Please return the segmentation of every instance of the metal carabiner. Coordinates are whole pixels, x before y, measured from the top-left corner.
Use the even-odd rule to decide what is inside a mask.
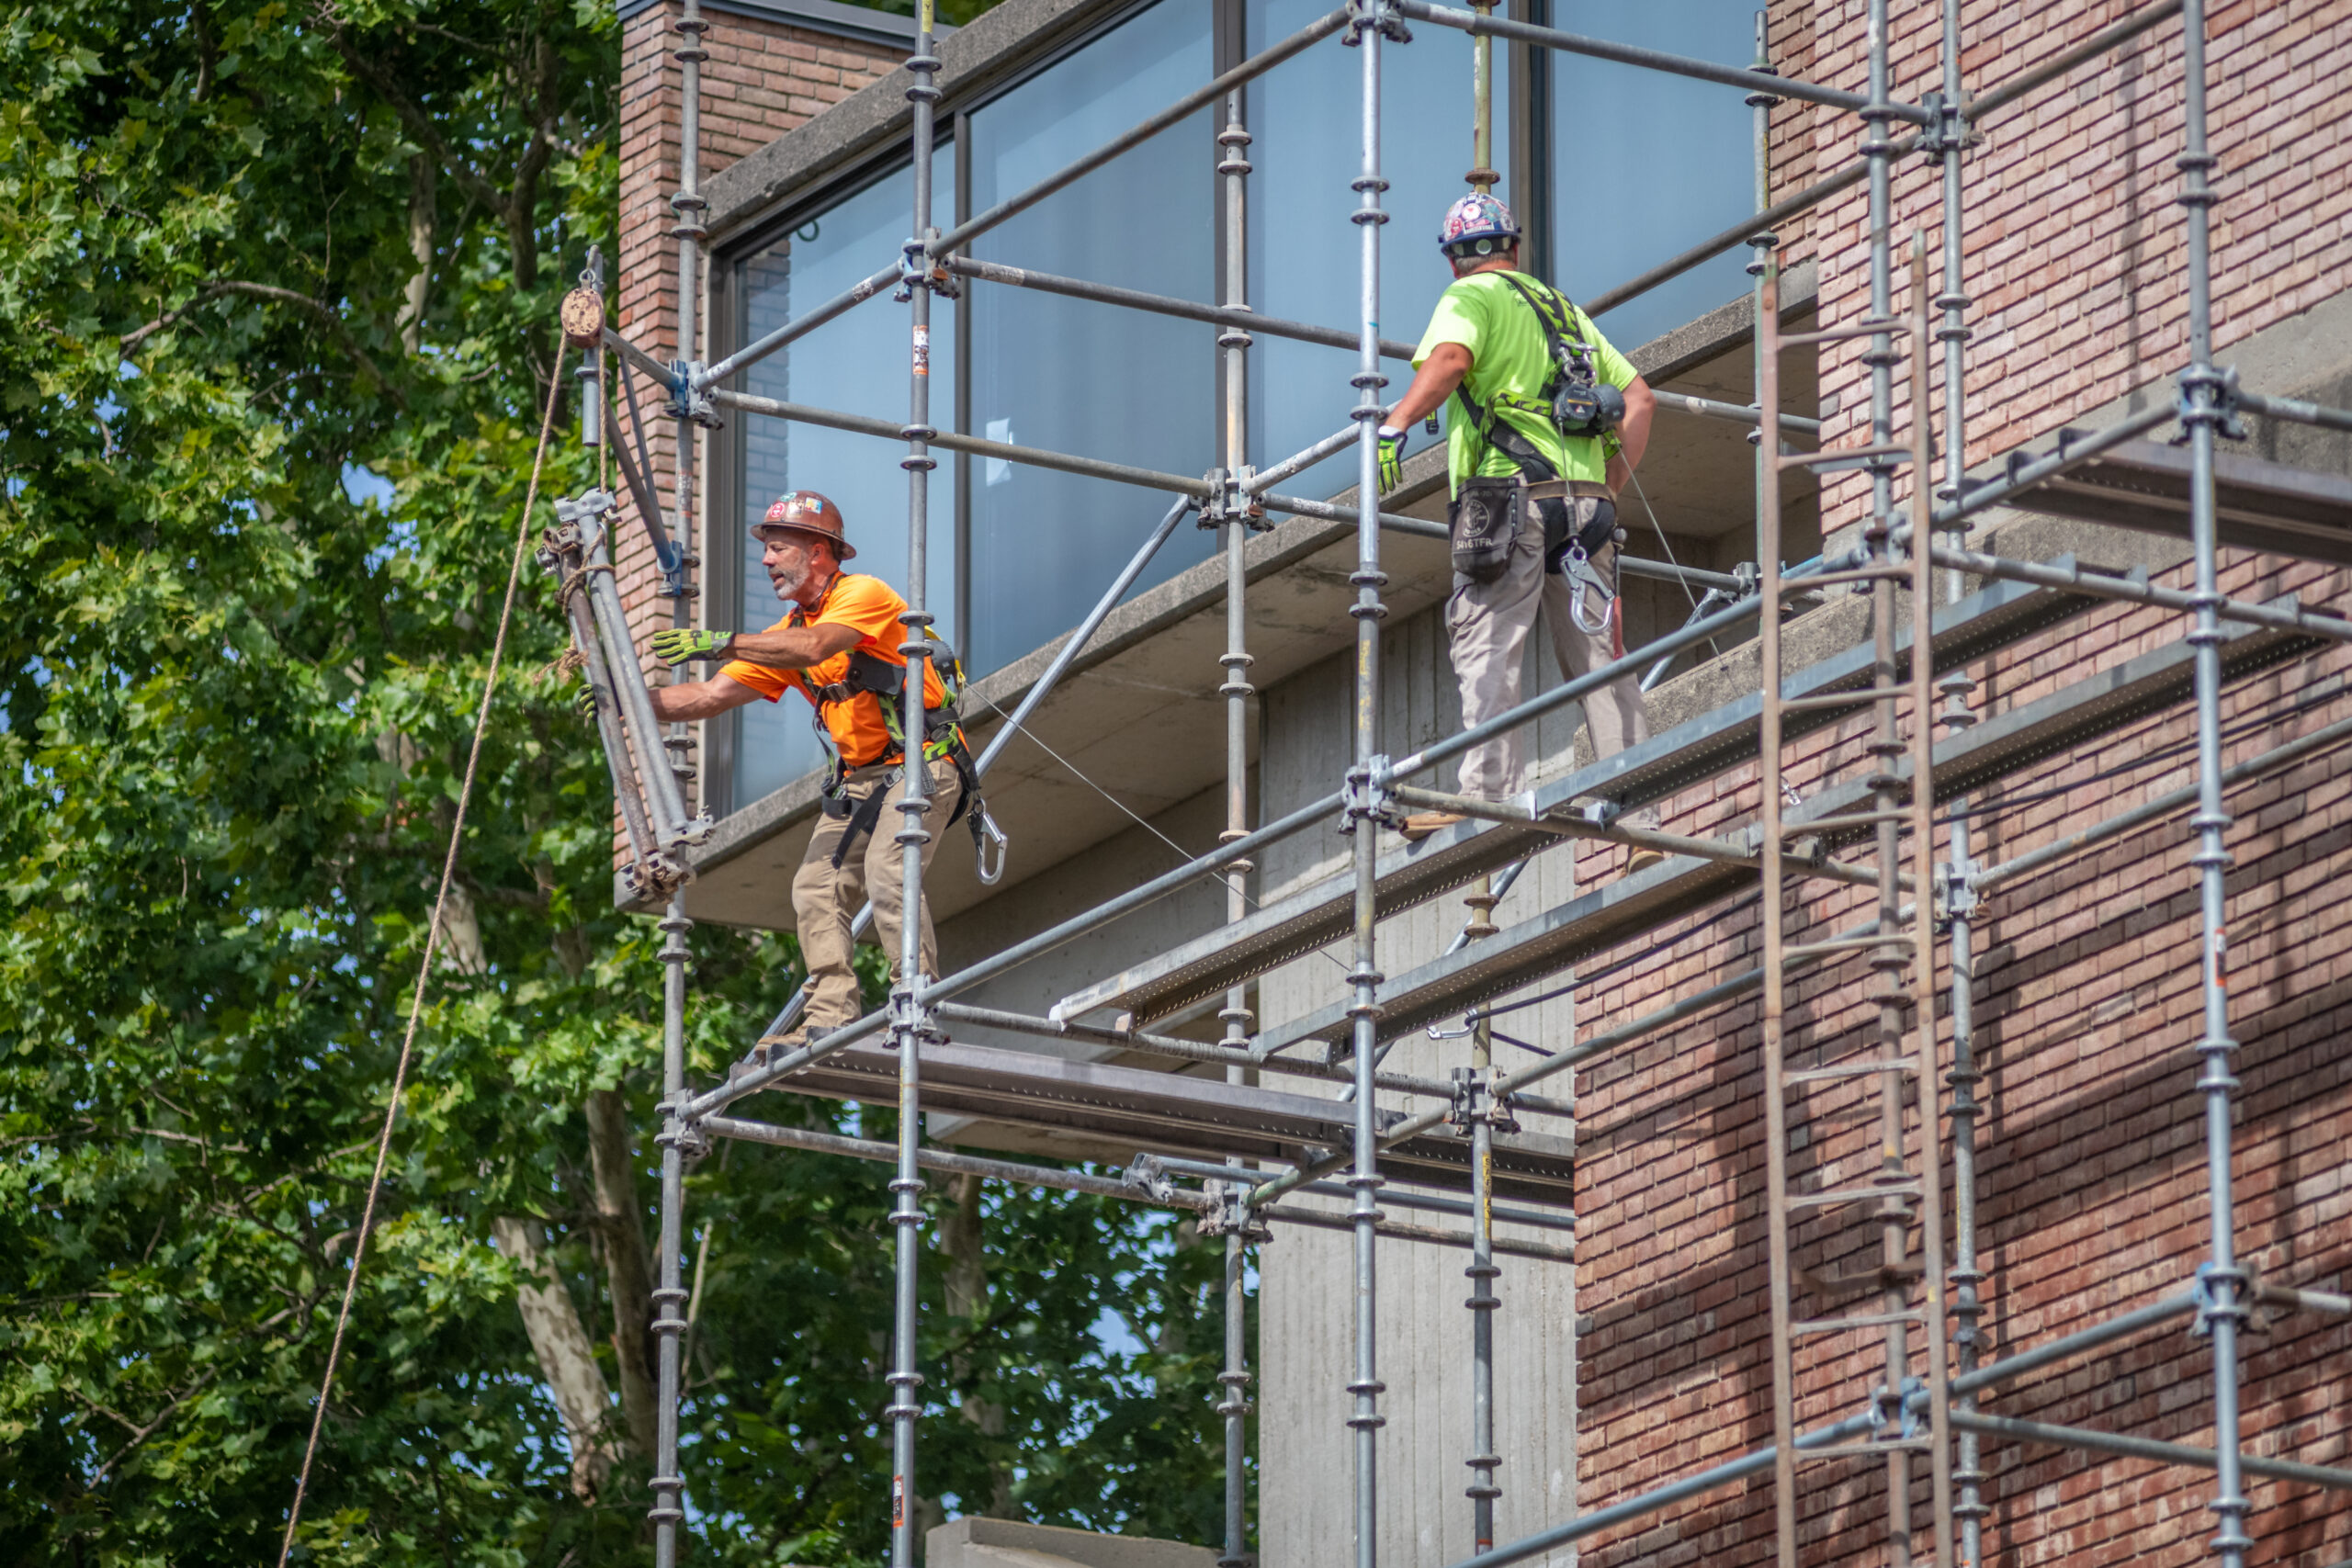
[[[1571,540],[1563,555],[1562,570],[1570,585],[1572,617],[1579,629],[1591,636],[1600,636],[1609,632],[1615,592],[1590,564],[1589,558],[1579,541]],[[1585,607],[1589,590],[1599,597],[1602,608],[1597,624],[1587,620]]]
[[[972,808],[975,834],[976,874],[984,886],[994,886],[1001,879],[1009,852],[1009,839],[989,814],[985,802],[976,802]],[[989,844],[992,841],[996,848],[996,863],[992,871],[989,863]]]

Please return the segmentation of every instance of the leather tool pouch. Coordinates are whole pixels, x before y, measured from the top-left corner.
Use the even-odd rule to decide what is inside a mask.
[[[1449,506],[1453,568],[1456,573],[1476,583],[1492,582],[1503,575],[1523,516],[1522,480],[1515,477],[1473,477],[1464,480]]]
[[[1615,502],[1601,497],[1577,497],[1539,500],[1536,503],[1544,526],[1544,558],[1547,571],[1559,571],[1570,542],[1581,545],[1588,558],[1596,557],[1605,546],[1617,542],[1617,517]]]

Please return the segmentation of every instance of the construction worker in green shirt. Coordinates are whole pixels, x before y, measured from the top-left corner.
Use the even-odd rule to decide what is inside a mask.
[[[1459,198],[1447,212],[1439,240],[1455,272],[1415,353],[1416,378],[1380,428],[1382,491],[1396,487],[1406,430],[1445,407],[1455,578],[1446,618],[1465,728],[1504,713],[1521,702],[1525,640],[1540,608],[1559,661],[1571,679],[1623,657],[1623,615],[1617,601],[1617,491],[1643,457],[1656,404],[1648,385],[1581,310],[1545,284],[1517,270],[1521,230],[1505,204],[1479,192]],[[1647,739],[1646,711],[1637,681],[1628,673],[1587,696],[1583,705],[1597,760]],[[1528,789],[1523,743],[1517,730],[1474,747],[1461,761],[1462,795],[1498,802]],[[1454,813],[1428,812],[1407,818],[1404,834],[1414,840],[1461,820]],[[1638,871],[1657,858],[1645,852],[1628,866]]]

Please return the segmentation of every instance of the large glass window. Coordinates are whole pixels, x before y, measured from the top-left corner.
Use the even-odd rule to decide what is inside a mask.
[[[1615,287],[1754,212],[1753,112],[1735,87],[1553,51],[1551,68],[1554,282],[1578,299]],[[1647,0],[1638,6],[1555,4],[1554,26],[1744,68],[1753,62],[1755,0]],[[1630,349],[1746,293],[1747,252],[1742,248],[1713,260],[1599,318],[1597,325],[1621,351]]]
[[[1251,94],[1251,300],[1265,313],[1345,330],[1356,325],[1361,231],[1349,217],[1360,205],[1362,57],[1356,50],[1328,41],[1276,69]],[[1416,25],[1410,44],[1383,48],[1382,205],[1391,216],[1382,240],[1380,317],[1384,337],[1414,343],[1453,274],[1434,241],[1446,208],[1467,190],[1462,175],[1471,166],[1473,41],[1456,29]],[[1347,424],[1355,399],[1356,352],[1261,336],[1252,350],[1252,443],[1261,467],[1296,452]],[[1316,0],[1249,0],[1249,45],[1253,51],[1288,36],[1329,9]],[[1497,193],[1510,200],[1508,47],[1494,47],[1494,157],[1507,178]],[[1350,451],[1285,483],[1285,492],[1320,497],[1354,485],[1358,458]],[[1413,372],[1402,361],[1388,361],[1383,401],[1395,401]],[[1415,428],[1408,450],[1437,441]]]
[[[1579,299],[1618,284],[1752,211],[1752,119],[1738,89],[1537,51],[1535,82],[1513,83],[1519,51],[1498,41],[1494,51],[1495,159],[1502,194],[1540,233],[1553,280]],[[932,365],[934,423],[1001,440],[1197,476],[1216,462],[1216,331],[1196,322],[976,281],[963,303],[936,302]],[[1017,463],[944,458],[933,481],[929,603],[976,676],[1025,656],[1074,626],[1165,509],[1164,497]],[[1262,49],[1321,16],[1330,0],[1160,0],[1138,6],[1028,78],[963,110],[960,149],[942,143],[938,191],[965,190],[960,218],[1012,197],[1208,80],[1216,68],[1214,20],[1238,10],[1246,52]],[[1249,299],[1260,311],[1348,331],[1357,316],[1360,54],[1333,39],[1293,59],[1250,88]],[[1213,109],[1152,140],[979,239],[976,254],[1013,265],[1205,302],[1216,297],[1218,113]],[[1452,275],[1433,236],[1471,162],[1472,39],[1453,28],[1424,26],[1384,52],[1382,335],[1414,342]],[[746,415],[737,424],[741,527],[785,489],[816,488],[842,505],[864,569],[904,587],[905,480],[893,443]],[[743,329],[755,337],[836,295],[893,257],[909,229],[904,168],[820,209],[735,265]],[[898,421],[906,414],[906,311],[881,300],[861,306],[745,373],[746,390]],[[1258,336],[1251,354],[1251,460],[1269,465],[1348,423],[1355,353]],[[1635,8],[1554,0],[1534,9],[1560,26],[1744,66],[1752,59],[1754,0],[1655,0]],[[732,764],[733,800],[745,804],[817,766],[820,757],[800,703],[745,709]],[[1744,254],[1732,254],[1601,317],[1602,330],[1626,350],[1745,292]],[[745,539],[737,625],[764,627],[782,613]],[[1214,541],[1188,527],[1164,548],[1141,587],[1205,558]],[[1346,452],[1283,486],[1316,497],[1351,488],[1356,457]],[[1410,369],[1390,361],[1388,400],[1400,392]],[[1515,128],[1512,115],[1532,104],[1542,122]]]
[[[974,286],[970,378],[972,434],[1195,476],[1214,466],[1214,332],[1195,322],[984,283]],[[975,674],[1007,664],[1068,630],[1117,573],[1169,503],[1133,487],[1012,463],[978,460],[969,475],[970,655]],[[980,239],[976,254],[1018,266],[1202,301],[1212,299],[1213,124],[1205,111],[1196,123],[1170,130]],[[1197,0],[1161,0],[972,114],[968,129],[971,210],[980,212],[1056,171],[1213,76],[1211,6]],[[1161,550],[1146,586],[1205,558],[1206,536],[1188,530]]]
[[[906,592],[907,480],[896,445],[867,436],[752,414],[739,414],[743,468],[736,544],[742,550],[741,595],[734,625],[763,629],[786,614],[762,570],[760,546],[744,533],[776,495],[794,489],[819,490],[841,506],[856,557],[851,570],[873,574]],[[872,274],[899,249],[910,230],[910,179],[902,170],[829,207],[740,265],[748,342],[839,294]],[[867,301],[748,369],[741,387],[757,395],[903,422],[908,411],[909,327],[906,310],[885,299]],[[808,706],[796,694],[771,704],[753,704],[741,711],[735,749],[733,801],[744,805],[822,764]],[[944,460],[933,478],[926,599],[941,634],[955,641],[956,558],[948,467]],[[952,429],[956,416],[955,305],[934,301],[931,382],[933,424]]]

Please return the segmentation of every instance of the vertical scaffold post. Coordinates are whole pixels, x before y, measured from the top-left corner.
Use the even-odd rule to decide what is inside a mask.
[[[1781,857],[1773,852],[1782,838],[1781,668],[1781,526],[1778,454],[1780,450],[1779,271],[1770,249],[1763,249],[1758,288],[1757,373],[1762,473],[1758,491],[1758,556],[1761,607],[1758,628],[1760,680],[1759,751],[1765,769],[1758,792],[1762,832],[1760,929],[1762,936],[1761,1005],[1762,1062],[1768,1149],[1785,1148],[1788,1132],[1779,1041],[1786,1000],[1781,924],[1785,878]],[[1773,1319],[1771,1344],[1777,1568],[1798,1568],[1794,1547],[1797,1512],[1794,1408],[1788,1392],[1793,1385],[1793,1347],[1790,1332],[1790,1259],[1785,1228],[1777,1218],[1786,1213],[1789,1195],[1784,1161],[1768,1161],[1768,1262]]]
[[[679,1448],[686,1292],[683,1280],[684,1174],[689,1130],[682,1114],[686,1097],[684,1018],[689,930],[682,882],[673,892],[662,920],[664,1001],[659,1235],[661,1251],[653,1304],[657,1350],[657,1422],[652,1507],[656,1568],[675,1568],[684,1508]],[[676,537],[693,563],[695,426],[687,367],[696,356],[704,199],[698,195],[700,65],[707,57],[698,0],[685,0],[673,28],[682,40],[673,54],[680,66],[680,157],[678,187],[672,200],[677,245],[674,496]],[[682,818],[689,813],[691,730],[674,725],[662,739],[674,773]],[[693,595],[683,570],[671,608],[674,626],[690,624]],[[624,687],[638,682],[633,668],[611,672]],[[661,796],[651,767],[647,768],[648,796]]]
[[[1973,1021],[1973,855],[1969,801],[1959,798],[1948,808],[1950,840],[1939,892],[1948,932],[1952,1058],[1949,1076],[1953,1173],[1952,1264],[1949,1278],[1957,1375],[1964,1377],[1981,1362],[1982,1280],[1976,1244],[1976,1123],[1980,1111]],[[1947,505],[1961,498],[1966,468],[1964,349],[1969,337],[1963,263],[1963,164],[1968,130],[1962,72],[1961,0],[1943,0],[1940,21],[1939,123],[1931,129],[1941,182],[1940,289],[1936,299],[1943,374],[1942,417],[1943,464],[1936,497]],[[1954,1518],[1958,1529],[1957,1558],[1962,1568],[1980,1568],[1984,1517],[1981,1438],[1972,1427],[1956,1433]],[[1973,726],[1973,679],[1962,666],[1944,676],[1942,723],[1955,736]],[[1955,570],[1946,575],[1946,601],[1956,604],[1964,596],[1965,575]],[[1954,547],[1964,547],[1968,528],[1963,521],[1951,531]],[[1970,1393],[1959,1404],[1964,1413],[1975,1410],[1978,1397]]]
[[[1473,1024],[1473,1061],[1467,1074],[1456,1074],[1462,1109],[1469,1122],[1473,1189],[1472,1261],[1464,1270],[1473,1286],[1466,1304],[1472,1314],[1472,1452],[1466,1462],[1474,1473],[1466,1494],[1473,1503],[1473,1555],[1484,1555],[1494,1549],[1496,1504],[1502,1493],[1495,1476],[1501,1461],[1496,1444],[1494,1390],[1494,1318],[1500,1303],[1493,1285],[1500,1273],[1493,1253],[1493,1136],[1501,1110],[1493,1094],[1491,1021],[1481,1013]]]
[[[2212,365],[2209,177],[2215,162],[2207,142],[2205,0],[2187,0],[2183,6],[2184,142],[2178,163],[2187,240],[2189,342],[2188,365],[2180,378],[2180,402],[2191,452],[2190,517],[2194,555],[2194,663],[2199,807],[2192,823],[2200,900],[2202,1033],[2199,1045],[2211,1208],[2211,1259],[2198,1270],[2202,1301],[2200,1322],[2212,1349],[2216,1534],[2211,1545],[2223,1568],[2242,1568],[2251,1545],[2241,1461],[2239,1336],[2245,1317],[2245,1276],[2235,1260],[2232,1159],[2233,1062],[2236,1047],[2229,1029],[2226,940],[2227,827],[2222,776],[2220,641],[2214,457],[2217,434],[2228,419],[2226,381]]]
[[[1227,644],[1220,661],[1224,676],[1219,691],[1226,703],[1226,824],[1219,841],[1230,843],[1248,835],[1249,700],[1252,693],[1246,616],[1248,524],[1238,482],[1249,464],[1248,413],[1249,331],[1229,325],[1219,333],[1223,379],[1223,423],[1219,460],[1227,481],[1221,539],[1226,568]],[[1219,1568],[1247,1568],[1248,1349],[1246,1328],[1246,1225],[1226,1235],[1224,1367],[1219,1376],[1225,1442],[1225,1546]],[[1227,93],[1225,123],[1216,139],[1223,211],[1223,303],[1230,309],[1248,310],[1247,197],[1250,138],[1246,123],[1247,85],[1237,85]],[[1252,1018],[1246,987],[1228,989],[1220,1016],[1226,1045],[1238,1051],[1248,1046]],[[1227,919],[1237,924],[1248,916],[1250,861],[1237,861],[1227,873]],[[1227,1080],[1237,1085],[1247,1080],[1243,1068],[1227,1066]]]
[[[892,1390],[891,1568],[914,1568],[915,1435],[921,1409],[918,1336],[922,1208],[920,1050],[931,1032],[929,1005],[919,995],[931,977],[923,970],[925,819],[931,791],[923,744],[931,616],[927,610],[928,479],[933,468],[930,382],[933,267],[928,247],[938,235],[932,223],[937,61],[933,0],[918,0],[918,33],[908,65],[912,135],[912,232],[904,248],[903,281],[910,315],[909,419],[906,426],[909,522],[901,651],[906,660],[900,730],[907,739],[897,842],[901,852],[901,947],[891,1000],[892,1034],[899,1068],[898,1163],[894,1179],[895,1271]]]
[[[1387,0],[1352,0],[1349,40],[1360,49],[1362,167],[1355,182],[1360,247],[1360,362],[1352,382],[1360,393],[1353,412],[1359,425],[1358,565],[1350,581],[1357,589],[1352,767],[1350,771],[1354,887],[1351,1014],[1356,1111],[1351,1174],[1354,1280],[1354,1373],[1348,1386],[1353,1404],[1348,1423],[1354,1435],[1354,1561],[1357,1568],[1377,1568],[1377,1435],[1385,1419],[1379,1412],[1375,1303],[1379,1177],[1374,1075],[1381,975],[1376,966],[1376,877],[1386,763],[1380,752],[1380,646],[1384,606],[1378,516],[1380,390],[1385,385],[1379,345],[1381,197],[1387,185],[1381,173],[1381,51],[1385,37],[1405,38]]]
[[[1937,998],[1931,893],[1935,866],[1935,803],[1932,784],[1934,677],[1931,647],[1934,575],[1928,547],[1933,517],[1928,276],[1924,236],[1914,234],[1910,265],[1911,538],[1910,553],[1911,652],[1908,674],[1911,868],[1915,889],[1907,1000],[1917,1066],[1908,1081],[1892,1073],[1883,1079],[1892,1101],[1894,1135],[1902,1140],[1904,1089],[1915,1090],[1918,1122],[1923,1337],[1928,1375],[1932,1556],[1938,1568],[1951,1568],[1952,1476],[1949,1388],[1951,1373],[1945,1303],[1947,1253],[1940,1160],[1941,1138],[1934,1089],[1938,1051]],[[1890,856],[1882,865],[1881,908],[1899,904],[1899,860]],[[1907,1235],[1889,1239],[1890,1267],[1909,1265]],[[1907,1306],[1906,1289],[1889,1291],[1890,1306]],[[1887,620],[1894,620],[1892,584],[1880,584],[1888,592]],[[1902,1359],[1900,1388],[1910,1385],[1906,1354]],[[1890,1178],[1902,1168],[1900,1160],[1888,1161]]]

